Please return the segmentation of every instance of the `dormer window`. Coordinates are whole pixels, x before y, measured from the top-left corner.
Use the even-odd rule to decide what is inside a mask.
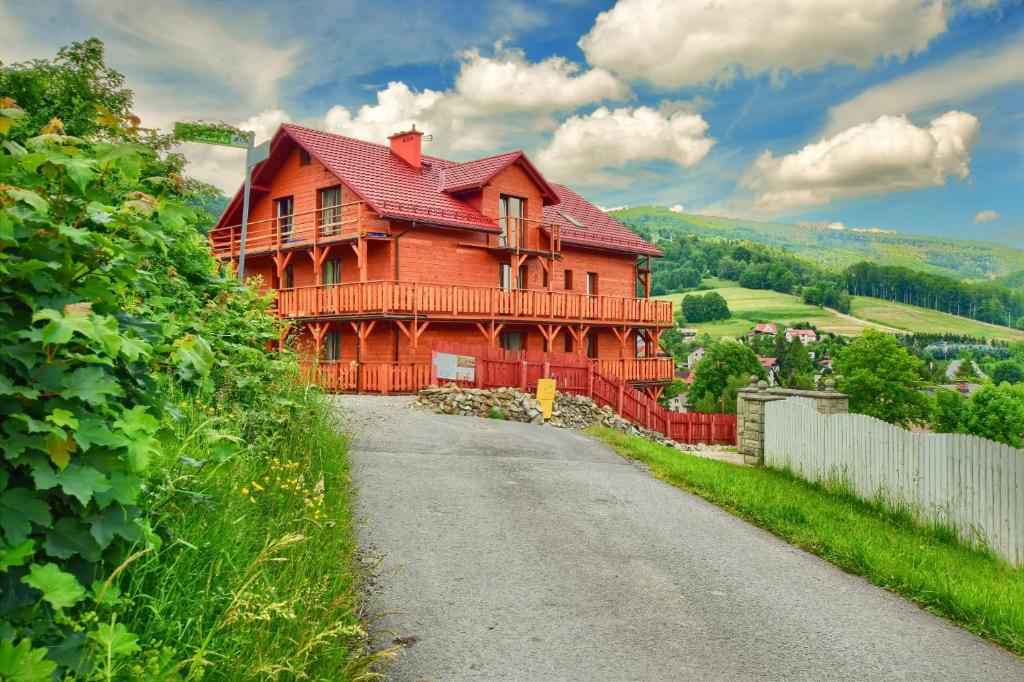
[[[304,149],[299,149],[299,162],[300,166],[308,166],[311,164],[312,158],[309,152]]]

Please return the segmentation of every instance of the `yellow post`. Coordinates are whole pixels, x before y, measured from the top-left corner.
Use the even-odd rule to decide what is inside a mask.
[[[552,413],[556,390],[556,379],[543,378],[538,380],[536,396],[541,405],[544,420],[550,419]]]

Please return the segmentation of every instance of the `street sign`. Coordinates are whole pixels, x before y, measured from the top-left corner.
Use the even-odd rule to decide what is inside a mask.
[[[537,399],[541,404],[543,418],[546,420],[551,418],[553,407],[553,403],[556,393],[556,379],[546,379],[542,378],[538,380],[536,392]]]
[[[251,145],[251,136],[249,132],[220,127],[215,125],[191,122],[174,122],[174,134],[178,140],[249,149]]]

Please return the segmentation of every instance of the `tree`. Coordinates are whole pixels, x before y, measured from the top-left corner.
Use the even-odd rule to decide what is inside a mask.
[[[1012,384],[1017,384],[1024,383],[1024,366],[1013,360],[1004,360],[996,364],[993,369],[991,375],[993,381],[996,385],[1006,382]]]
[[[933,430],[939,433],[954,433],[961,432],[964,426],[967,402],[959,392],[943,388],[939,388],[936,392],[931,409],[930,423]]]
[[[834,371],[838,375],[837,388],[850,396],[850,410],[903,426],[924,420],[928,414],[928,400],[920,390],[921,382],[920,375],[921,361],[909,354],[892,336],[873,329],[866,329],[861,336],[845,348],[838,352],[834,360]]]
[[[109,123],[131,119],[132,92],[124,87],[124,76],[104,63],[104,44],[97,39],[91,38],[82,42],[77,42],[61,49],[54,60],[40,60],[0,67],[0,93],[14,100],[26,113],[11,130],[9,138],[20,143],[35,135],[52,119],[58,119],[68,135],[85,138],[100,134],[109,135],[117,129]]]
[[[713,291],[703,295],[695,294],[689,294],[684,297],[681,304],[681,312],[686,321],[690,323],[696,323],[729,318],[730,314],[726,300],[718,293]]]
[[[969,433],[1008,444],[1014,447],[1024,447],[1024,386],[1003,383],[998,386],[987,384],[972,394],[967,404],[963,422],[963,430]]]
[[[777,336],[782,339],[781,348],[782,353],[779,358],[782,382],[784,386],[791,388],[797,388],[797,382],[802,387],[806,387],[808,383],[813,384],[813,364],[805,344],[796,337],[792,338],[787,344],[781,334]]]
[[[719,405],[723,397],[735,412],[736,391],[749,383],[752,374],[760,379],[767,379],[766,372],[755,354],[744,345],[733,342],[721,342],[709,346],[705,355],[696,366],[694,380],[688,393],[692,405],[705,406],[709,404]]]

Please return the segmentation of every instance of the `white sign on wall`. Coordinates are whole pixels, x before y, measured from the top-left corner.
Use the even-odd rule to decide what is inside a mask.
[[[475,357],[445,353],[436,353],[434,357],[437,378],[459,381],[475,381]]]

